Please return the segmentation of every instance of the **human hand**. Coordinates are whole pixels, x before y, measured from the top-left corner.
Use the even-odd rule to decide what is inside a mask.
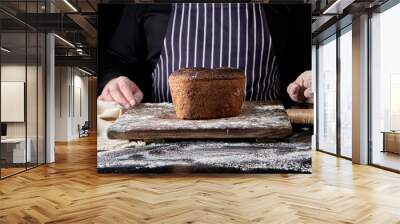
[[[143,93],[135,83],[128,78],[124,76],[120,76],[109,81],[105,86],[101,94],[98,98],[98,100],[107,101],[111,101],[115,102],[119,104],[127,109],[138,104],[142,101],[143,97]]]
[[[312,75],[311,71],[304,71],[303,73],[298,76],[296,80],[288,85],[287,90],[288,93],[291,99],[296,102],[301,103],[305,102],[308,103],[313,103],[314,101],[314,96],[312,88]]]

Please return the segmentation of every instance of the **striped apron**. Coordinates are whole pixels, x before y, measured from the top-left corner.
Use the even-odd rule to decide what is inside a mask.
[[[239,68],[246,72],[246,85],[245,100],[250,101],[276,100],[279,96],[279,71],[273,50],[271,37],[266,19],[265,12],[260,4],[254,3],[177,3],[173,5],[169,22],[161,53],[160,58],[152,74],[153,84],[153,102],[171,102],[171,98],[168,83],[168,76],[176,70],[186,67],[203,67],[207,68],[228,67]]]

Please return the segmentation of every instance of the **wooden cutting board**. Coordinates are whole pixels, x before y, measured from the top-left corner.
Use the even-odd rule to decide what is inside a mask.
[[[242,106],[242,112],[239,116],[226,118],[203,120],[182,120],[176,118],[174,109],[172,103],[147,103],[139,105],[128,111],[118,118],[108,129],[108,138],[113,139],[144,140],[167,139],[249,139],[253,138],[260,139],[269,139],[284,138],[291,134],[292,130],[291,124],[283,106],[277,102],[265,102],[261,103],[247,102]]]

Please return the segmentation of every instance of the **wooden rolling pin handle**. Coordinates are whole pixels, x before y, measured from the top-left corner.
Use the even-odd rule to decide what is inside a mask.
[[[308,124],[312,125],[313,123],[313,109],[288,109],[286,110],[290,121],[293,124]]]

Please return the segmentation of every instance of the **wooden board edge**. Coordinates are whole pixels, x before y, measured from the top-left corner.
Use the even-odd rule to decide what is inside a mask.
[[[229,131],[223,130],[194,130],[189,132],[185,130],[180,131],[176,130],[173,132],[169,130],[167,131],[145,131],[138,133],[133,131],[123,132],[119,132],[111,130],[107,131],[107,135],[109,139],[133,140],[152,140],[159,139],[157,140],[168,139],[280,139],[288,137],[292,134],[292,130],[291,125],[286,128],[277,128],[261,129],[257,130],[253,129],[251,133],[248,133],[249,129],[229,129]],[[134,138],[131,136],[138,136]]]

